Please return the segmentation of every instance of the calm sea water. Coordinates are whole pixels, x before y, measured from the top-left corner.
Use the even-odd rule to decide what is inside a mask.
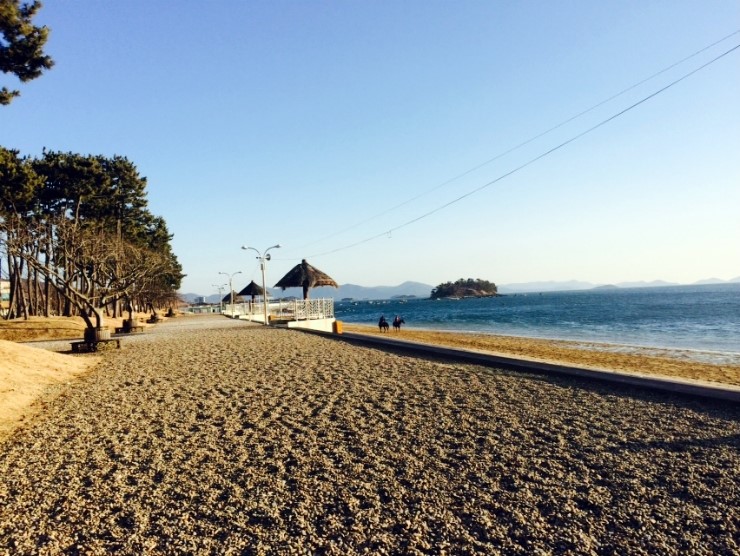
[[[709,352],[708,357],[717,361],[740,362],[740,284],[555,292],[536,294],[513,294],[496,298],[445,300],[416,299],[408,300],[338,302],[335,307],[336,318],[349,323],[376,324],[382,313],[389,321],[397,314],[403,316],[408,327],[461,332],[478,332],[539,338],[557,339]]]

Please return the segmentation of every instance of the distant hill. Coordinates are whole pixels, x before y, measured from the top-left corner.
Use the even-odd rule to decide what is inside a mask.
[[[188,303],[193,303],[196,298],[201,296],[199,295],[201,294],[191,293],[180,293],[179,295],[181,299],[182,299]]]
[[[418,282],[408,281],[396,286],[379,286],[371,287],[348,284],[341,285],[338,289],[327,287],[318,288],[311,290],[310,297],[329,297],[338,300],[349,298],[360,300],[367,300],[390,299],[401,296],[413,296],[426,299],[430,297],[433,286]],[[499,294],[586,290],[592,289],[635,288],[675,286],[680,284],[661,280],[632,282],[622,282],[615,284],[597,284],[580,281],[573,280],[569,281],[550,281],[506,284],[498,286]],[[300,288],[293,288],[285,291],[268,288],[270,295],[277,298],[293,296],[298,297],[302,296]],[[730,283],[740,283],[740,276],[727,280],[712,278],[695,282],[694,285],[704,285]],[[203,294],[189,293],[180,294],[182,298],[191,303]],[[206,297],[208,303],[219,303],[219,294],[211,294]]]
[[[621,282],[617,284],[618,287],[623,288],[635,288],[656,287],[675,286],[680,285],[679,283],[663,281],[664,280],[656,280],[648,282],[644,281],[632,282]]]
[[[396,286],[383,286],[369,287],[350,284],[342,285],[338,288],[326,287],[315,288],[310,291],[311,298],[333,298],[337,300],[348,298],[363,300],[389,299],[400,296],[412,296],[424,298],[429,298],[433,286],[417,282],[408,281]],[[279,288],[268,288],[269,294],[276,298],[293,296],[300,297],[302,293],[300,288],[289,288],[283,291]],[[189,293],[180,294],[182,298],[191,303],[203,294]],[[219,294],[213,294],[206,297],[207,303],[219,303]]]
[[[429,298],[433,286],[417,282],[408,281],[396,286],[383,286],[369,287],[350,284],[341,285],[338,289],[327,287],[316,288],[311,291],[311,295],[315,297],[332,297],[338,300],[345,298],[349,298],[360,300],[390,299],[399,296],[414,296],[424,298]],[[291,290],[286,290],[285,294],[290,294]]]
[[[561,291],[584,290],[595,288],[596,284],[572,280],[562,282],[552,281],[521,283],[515,283],[497,286],[499,294],[518,293],[527,293],[540,292]]]
[[[727,283],[727,281],[716,278],[708,278],[710,279],[705,279],[694,282],[693,285],[710,285]]]
[[[679,285],[681,284],[658,280],[648,282],[644,281],[636,282],[622,282],[615,284],[597,284],[580,281],[572,280],[561,282],[553,281],[541,282],[519,283],[509,284],[501,286],[498,289],[500,294],[515,293],[529,293],[544,292],[585,290],[596,289],[635,288],[659,287]]]
[[[202,294],[190,293],[180,293],[180,297],[188,303],[194,303],[195,299],[202,296]],[[221,298],[220,294],[213,294],[206,296],[206,302],[214,304],[214,303],[218,303]],[[224,291],[223,296],[228,295]]]

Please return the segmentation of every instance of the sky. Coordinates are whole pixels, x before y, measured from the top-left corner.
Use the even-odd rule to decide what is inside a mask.
[[[37,157],[45,149],[128,157],[148,181],[149,209],[167,221],[175,252],[185,271],[181,292],[210,295],[231,278],[235,289],[262,278],[256,252],[239,249],[244,244],[263,251],[276,243],[266,270],[268,288],[304,258],[342,284],[395,286],[409,280],[434,285],[460,278],[480,278],[502,285],[522,282],[581,280],[599,284],[660,279],[684,284],[712,277],[728,280],[740,274],[740,48],[687,76],[740,43],[740,4],[737,0],[603,1],[292,1],[46,0],[34,22],[52,29],[46,51],[57,64],[38,79],[20,86],[21,96],[0,111],[0,145]],[[0,83],[15,88],[18,82],[0,74]]]

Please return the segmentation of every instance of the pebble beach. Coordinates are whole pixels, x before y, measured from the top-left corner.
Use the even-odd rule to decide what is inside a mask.
[[[0,444],[0,554],[344,554],[740,554],[740,406],[570,378],[518,373],[352,345],[339,339],[208,316],[174,319],[124,340],[122,349],[106,351],[92,369],[75,380],[49,388],[37,404],[37,413]]]

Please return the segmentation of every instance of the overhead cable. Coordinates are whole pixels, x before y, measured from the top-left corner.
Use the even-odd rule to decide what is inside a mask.
[[[383,237],[426,218],[451,206],[499,182],[557,151],[600,128],[669,89],[740,48],[739,44],[728,50],[702,65],[622,110],[605,119],[591,127],[533,158],[508,172],[438,207],[410,220],[382,232],[348,245],[324,252],[311,255],[312,258],[323,256],[359,246],[370,241]]]
[[[466,176],[495,161],[500,159],[585,115],[634,89],[682,64],[715,46],[740,33],[740,30],[737,30],[710,44],[632,85],[547,129],[453,177],[417,195],[390,207],[365,219],[306,244],[302,248],[308,247],[349,231],[378,218],[392,211],[407,205],[437,190]]]

